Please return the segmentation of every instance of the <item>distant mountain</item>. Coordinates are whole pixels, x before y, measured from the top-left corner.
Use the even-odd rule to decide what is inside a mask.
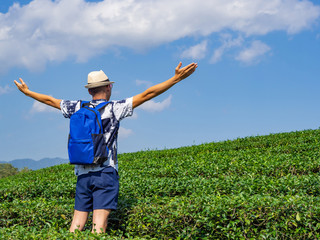
[[[8,163],[15,167],[15,168],[22,169],[25,167],[26,167],[32,170],[37,170],[43,168],[50,167],[56,165],[64,164],[65,163],[69,163],[69,161],[68,159],[56,158],[45,158],[37,161],[32,159],[18,159],[7,162],[3,161],[0,161],[0,163]]]

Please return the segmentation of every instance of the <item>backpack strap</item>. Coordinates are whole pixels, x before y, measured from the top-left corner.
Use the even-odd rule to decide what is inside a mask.
[[[104,101],[106,102],[103,102],[99,104],[94,108],[99,111],[100,110],[106,106],[106,105],[110,103],[109,101]]]
[[[85,107],[90,105],[90,101],[81,101],[80,99],[80,108]]]
[[[109,102],[108,101],[104,102],[103,102],[99,104],[95,107],[94,107],[93,106],[90,101],[81,101],[80,99],[80,108],[85,107],[90,107],[91,104],[93,109],[94,108],[96,108],[95,109],[99,111],[101,109],[106,106]]]

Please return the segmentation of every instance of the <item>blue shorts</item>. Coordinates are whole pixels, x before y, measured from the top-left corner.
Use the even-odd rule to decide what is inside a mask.
[[[88,212],[92,211],[96,209],[105,209],[116,210],[117,206],[119,190],[119,177],[117,171],[112,167],[108,167],[98,172],[91,172],[78,176],[76,188],[75,205],[75,210]]]

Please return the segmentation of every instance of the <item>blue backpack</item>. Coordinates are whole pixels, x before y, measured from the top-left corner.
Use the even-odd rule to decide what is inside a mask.
[[[99,110],[105,107],[109,102],[105,102],[101,103],[95,107],[89,107],[90,103],[84,101],[80,103],[80,109],[73,114],[70,118],[70,130],[68,144],[68,149],[70,164],[88,165],[93,164],[101,164],[108,159],[108,154],[109,150],[105,139],[103,133],[103,128],[102,124],[101,117]]]

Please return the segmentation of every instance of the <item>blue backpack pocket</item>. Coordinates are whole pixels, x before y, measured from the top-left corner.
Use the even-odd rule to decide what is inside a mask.
[[[83,165],[89,164],[93,164],[94,157],[93,150],[94,148],[92,139],[75,139],[69,138],[68,145],[69,155],[69,159],[71,164],[85,164]]]

